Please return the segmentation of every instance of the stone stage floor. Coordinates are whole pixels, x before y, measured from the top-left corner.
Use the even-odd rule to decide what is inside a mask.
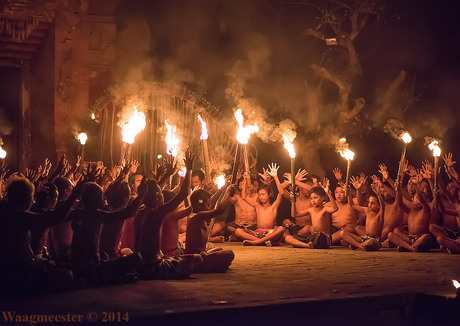
[[[233,250],[236,256],[230,270],[223,274],[195,274],[187,280],[171,281],[142,281],[132,284],[102,288],[87,289],[15,299],[0,302],[1,311],[15,311],[22,314],[39,313],[61,314],[72,313],[85,314],[83,321],[88,322],[86,315],[92,312],[98,313],[97,321],[103,324],[103,316],[113,312],[111,320],[117,324],[200,324],[225,325],[229,324],[252,325],[281,325],[302,320],[305,325],[307,321],[334,324],[350,317],[358,322],[374,319],[373,324],[411,324],[415,305],[420,310],[420,293],[452,298],[446,300],[456,302],[452,279],[460,279],[460,255],[452,255],[438,251],[430,253],[399,253],[392,249],[386,249],[376,252],[354,251],[337,246],[326,250],[296,249],[288,247],[244,247],[239,243],[225,243],[218,246]],[[128,311],[129,321],[123,320],[117,322],[120,311],[122,318]],[[0,316],[0,325],[5,325],[4,316]]]

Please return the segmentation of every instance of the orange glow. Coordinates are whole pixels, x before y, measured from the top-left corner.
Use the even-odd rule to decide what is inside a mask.
[[[167,146],[167,154],[171,155],[175,157],[177,156],[178,152],[178,145],[180,142],[178,138],[176,136],[176,126],[174,125],[170,125],[168,121],[169,120],[165,120],[165,124],[167,129],[167,133],[165,139]]]
[[[197,116],[201,123],[202,127],[202,132],[200,138],[202,140],[207,140],[208,138],[207,124],[206,123],[201,117],[199,114],[198,116]]]
[[[239,109],[235,112],[234,116],[238,123],[239,127],[238,126],[237,137],[237,141],[242,144],[247,144],[251,135],[254,133],[259,131],[259,127],[255,124],[253,125],[249,125],[245,127],[243,126],[244,120],[241,109]]]
[[[135,139],[136,135],[142,131],[143,131],[146,125],[146,118],[144,113],[137,110],[136,106],[133,106],[133,110],[131,114],[128,114],[122,117],[123,122],[120,125],[122,129],[122,140],[126,143],[133,144]]]

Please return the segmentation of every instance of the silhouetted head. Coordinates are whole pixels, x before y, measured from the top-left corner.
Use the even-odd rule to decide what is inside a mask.
[[[162,191],[158,184],[158,182],[154,179],[149,179],[147,182],[148,190],[146,195],[144,199],[144,204],[149,208],[153,209],[158,207],[164,204],[164,199]]]
[[[61,177],[59,177],[55,179],[54,184],[57,188],[58,192],[58,202],[61,202],[67,200],[72,192],[73,188],[71,181],[67,178]]]
[[[90,182],[84,185],[83,190],[82,196],[80,201],[83,206],[88,209],[99,209],[103,208],[105,203],[105,199],[102,187],[97,184],[98,183]]]
[[[209,210],[209,201],[211,197],[210,193],[202,189],[198,189],[193,192],[190,197],[190,201],[194,212],[197,212]]]
[[[127,182],[122,182],[121,184],[117,186],[115,190],[109,191],[109,192],[106,197],[108,203],[112,208],[117,209],[126,207],[128,203],[131,196],[131,191],[129,186]]]
[[[21,177],[14,180],[8,185],[7,192],[7,197],[8,203],[14,210],[21,211],[25,211],[30,209],[33,203],[33,199],[35,188],[33,184],[26,178]]]
[[[49,183],[49,182],[44,184],[41,190],[37,192],[35,196],[36,198],[36,202],[39,207],[46,210],[53,210],[57,202],[58,196],[58,188],[53,183]]]

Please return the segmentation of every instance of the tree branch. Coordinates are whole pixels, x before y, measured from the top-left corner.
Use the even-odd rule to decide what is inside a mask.
[[[316,30],[309,28],[308,29],[304,31],[302,35],[305,36],[312,36],[316,38],[324,41],[325,39],[325,38],[324,34]]]
[[[335,84],[338,88],[340,96],[340,102],[344,108],[348,108],[349,95],[351,88],[350,86],[337,76],[325,68],[319,66],[315,64],[312,64],[311,67],[314,72],[319,76]]]

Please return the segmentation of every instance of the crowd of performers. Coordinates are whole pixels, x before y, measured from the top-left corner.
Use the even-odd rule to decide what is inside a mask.
[[[332,245],[372,251],[385,247],[400,251],[427,252],[432,249],[445,250],[451,253],[460,253],[460,184],[451,154],[443,156],[445,173],[439,173],[435,183],[433,165],[424,161],[419,170],[403,161],[401,182],[395,183],[383,163],[378,167],[379,175],[351,177],[348,189],[340,169],[333,170],[336,186],[332,191],[329,179],[322,180],[300,169],[295,178],[295,190],[291,189],[291,175],[285,174],[286,182],[280,182],[277,164],[272,164],[258,173],[238,172],[236,184],[219,189],[213,184],[204,184],[205,176],[200,168],[192,171],[194,156],[186,151],[184,162],[187,173],[180,177],[174,158],[168,157],[156,167],[151,179],[137,173],[139,164],[135,161],[109,170],[98,164],[82,169],[79,161],[72,167],[64,155],[54,170],[48,160],[37,170],[26,170],[25,175],[9,170],[3,160],[0,165],[1,196],[0,213],[0,290],[2,294],[18,294],[68,289],[85,286],[97,286],[135,282],[139,279],[186,279],[193,273],[226,272],[234,259],[234,252],[216,247],[215,242],[239,241],[245,246],[265,246],[284,245],[299,248],[325,249]],[[171,180],[178,180],[177,185],[171,186]]]

